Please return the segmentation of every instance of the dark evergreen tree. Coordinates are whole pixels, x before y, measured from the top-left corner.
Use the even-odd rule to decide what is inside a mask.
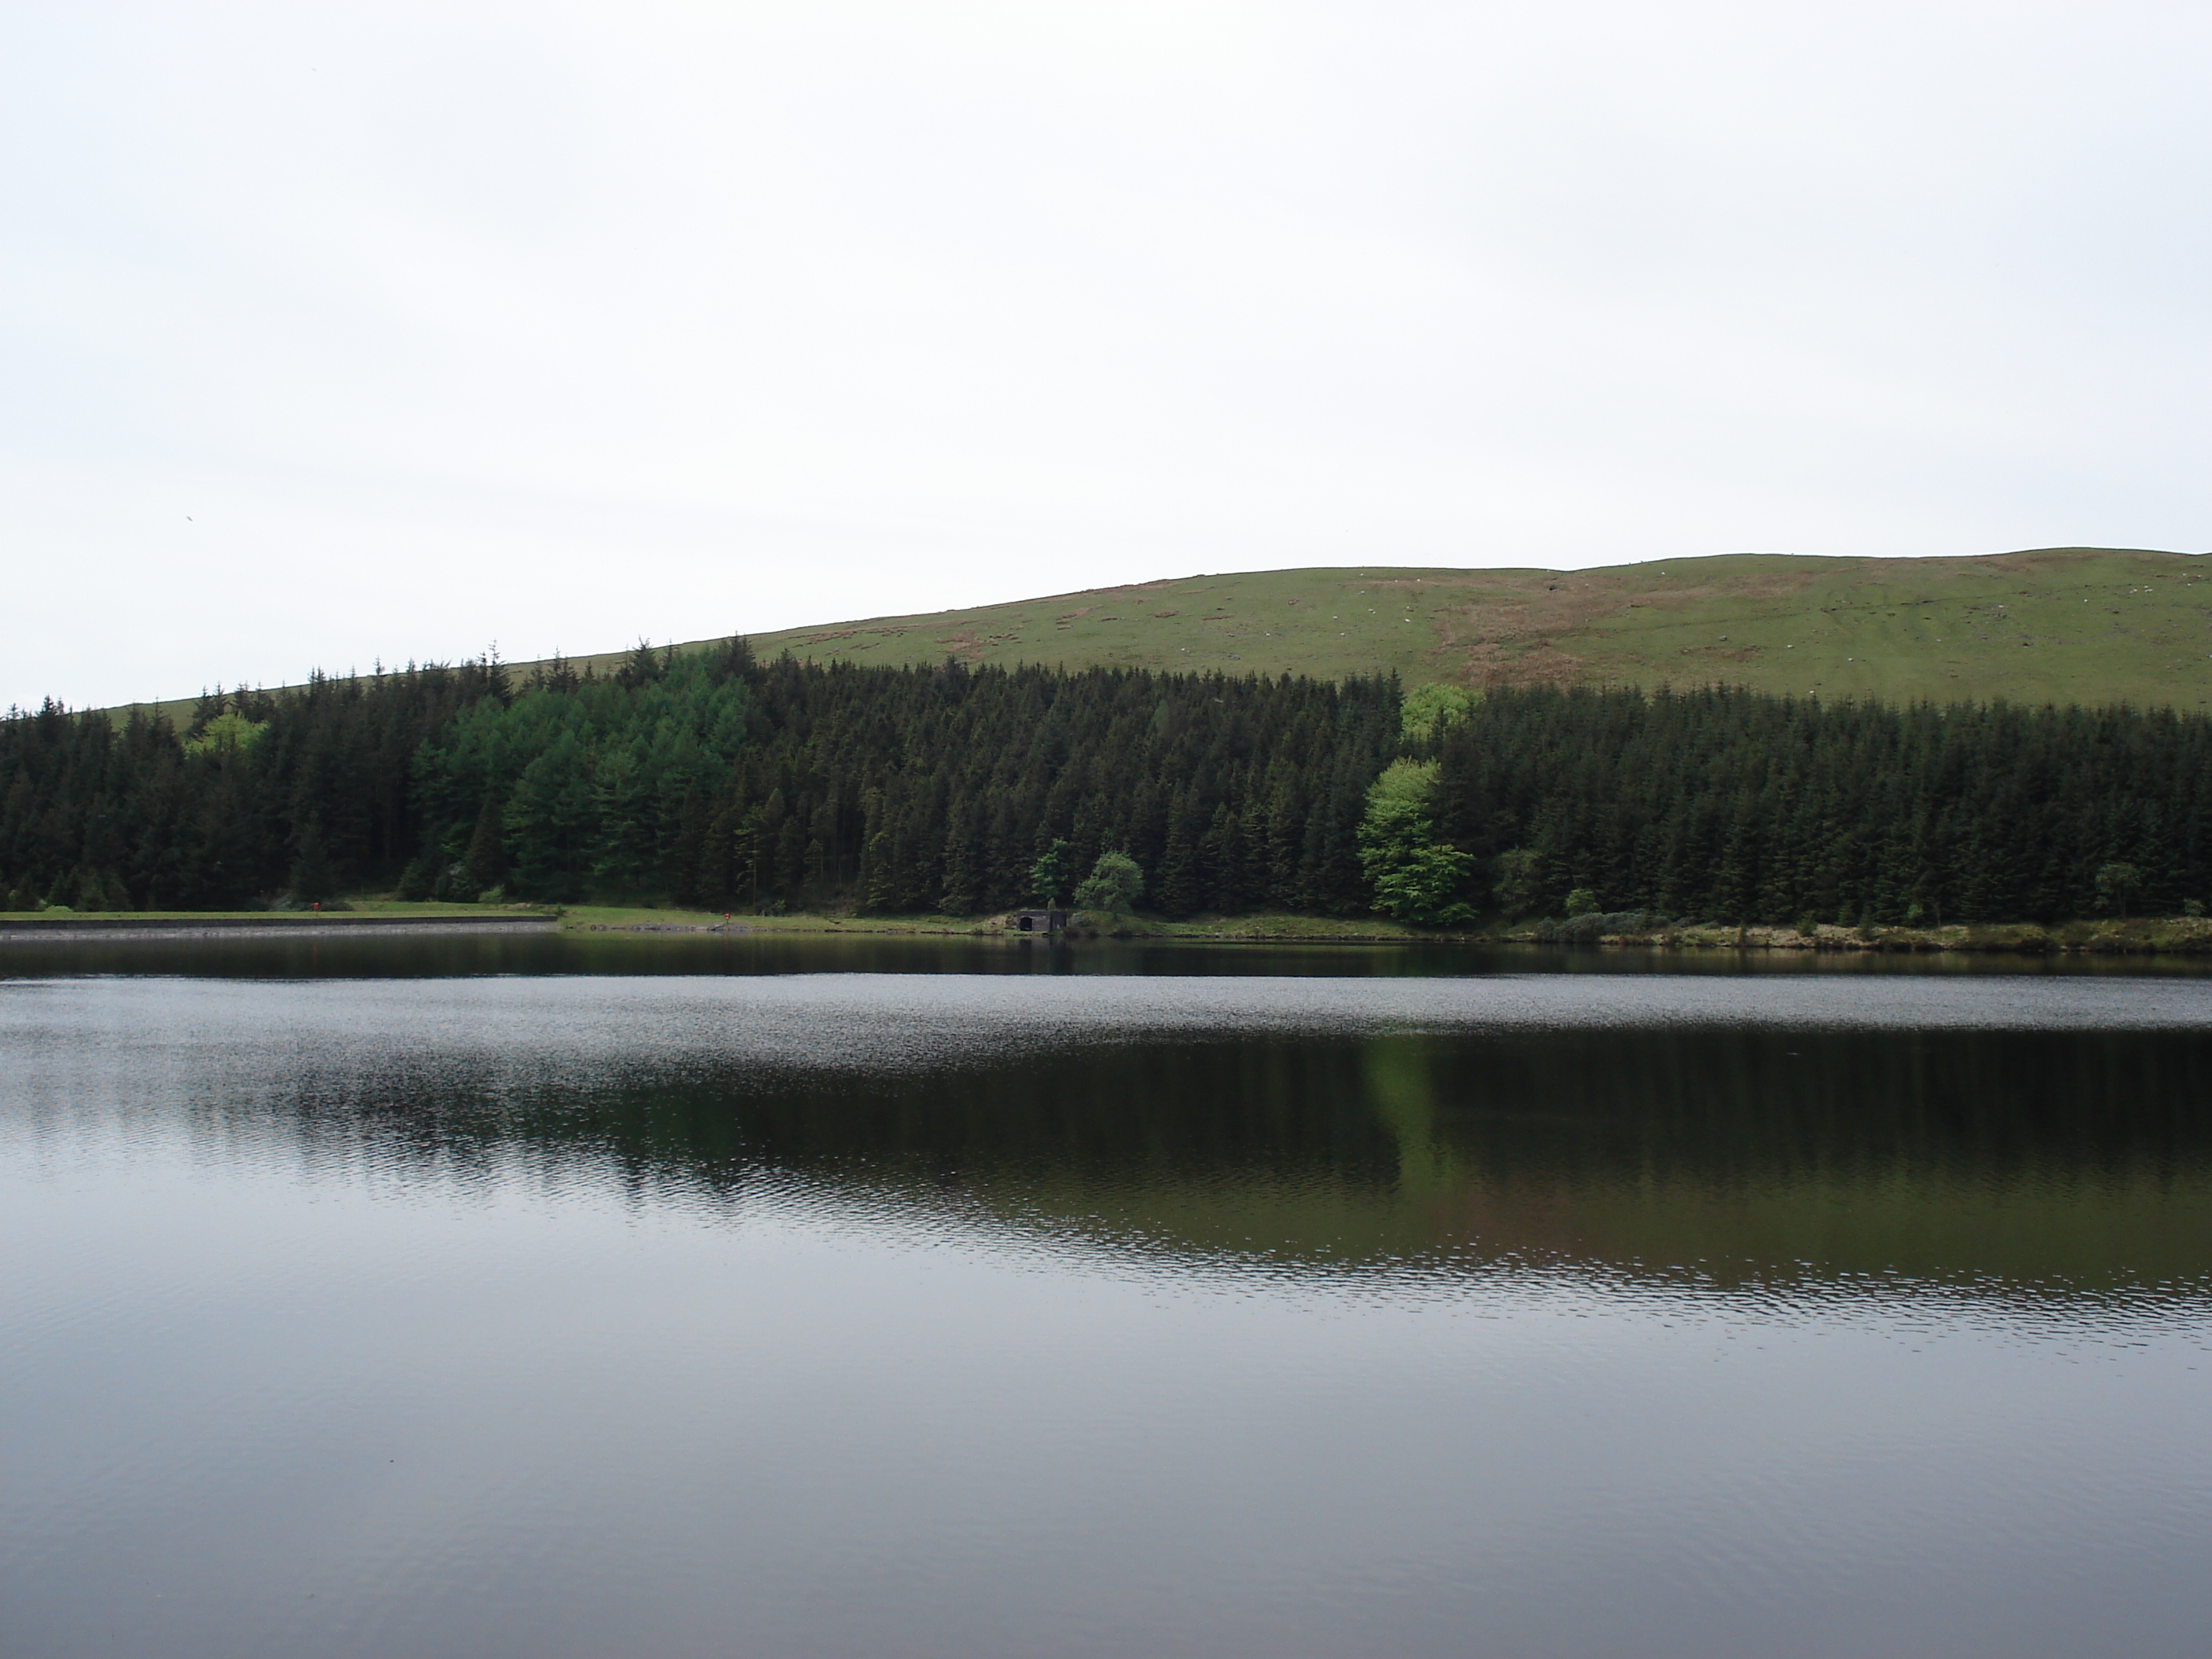
[[[1785,923],[1808,914],[1847,922],[2057,920],[2118,907],[2094,880],[2106,864],[2131,863],[2156,904],[2177,905],[2212,863],[2203,828],[2212,797],[2212,721],[2160,711],[1837,704],[1717,690],[1688,694],[1541,690],[1498,690],[1440,725],[1432,743],[1440,769],[1435,795],[1439,834],[1493,867],[1492,902],[1510,912],[1559,914],[1571,889],[1589,887],[1607,911],[1644,909],[1695,920]]]
[[[505,845],[504,817],[501,805],[494,795],[486,794],[463,858],[468,884],[479,892],[504,885],[510,869]]]
[[[337,896],[337,878],[325,845],[319,822],[310,817],[301,827],[297,838],[296,853],[291,869],[289,886],[289,896],[296,903],[304,905],[326,902]]]

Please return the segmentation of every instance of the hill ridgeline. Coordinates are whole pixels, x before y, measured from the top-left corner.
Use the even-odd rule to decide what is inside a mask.
[[[1899,702],[1973,701],[2212,708],[2212,589],[2205,556],[2130,550],[2056,549],[1966,557],[1869,558],[1733,554],[1569,571],[1367,566],[1191,576],[920,615],[848,621],[750,635],[757,655],[818,664],[1049,665],[1302,675],[1333,680],[1395,670],[1407,686],[1440,683],[1486,690],[1545,685],[1650,689],[1728,684],[1770,692]],[[628,648],[570,659],[605,675],[620,668]],[[144,707],[188,720],[190,698]],[[678,646],[704,651],[726,635]]]

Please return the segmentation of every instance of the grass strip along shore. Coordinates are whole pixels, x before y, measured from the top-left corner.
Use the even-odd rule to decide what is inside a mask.
[[[1397,922],[1385,917],[1334,918],[1264,913],[1172,920],[1150,914],[1074,913],[1057,940],[1078,944],[1097,939],[1267,944],[1559,945],[1711,953],[1744,951],[2117,956],[2212,955],[2212,919],[2181,917],[2080,921],[2059,926],[1957,924],[1937,927],[1771,927],[1603,916],[1490,927],[1453,927]],[[1012,913],[976,915],[743,915],[641,905],[471,906],[406,902],[366,894],[348,900],[349,909],[319,912],[0,913],[0,942],[98,933],[118,939],[225,931],[280,935],[288,932],[483,931],[517,927],[639,938],[678,934],[908,935],[1024,939]]]

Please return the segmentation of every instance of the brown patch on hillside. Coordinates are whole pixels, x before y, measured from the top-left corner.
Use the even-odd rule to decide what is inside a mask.
[[[940,638],[939,643],[945,647],[948,654],[970,665],[981,664],[986,653],[986,647],[970,628]]]
[[[1590,630],[1640,611],[1640,627],[1668,612],[1723,598],[1736,601],[1791,598],[1837,572],[1834,563],[1822,562],[1801,567],[1730,574],[1726,580],[1701,581],[1661,574],[1652,567],[1582,572],[1472,572],[1457,579],[1401,579],[1381,584],[1437,595],[1455,588],[1468,594],[1464,601],[1443,603],[1432,612],[1438,643],[1428,654],[1446,676],[1473,686],[1519,686],[1602,682],[1641,667],[1632,652],[1592,653]],[[1729,660],[1751,660],[1759,654],[1754,647],[1717,653]],[[1575,649],[1562,643],[1573,635]]]

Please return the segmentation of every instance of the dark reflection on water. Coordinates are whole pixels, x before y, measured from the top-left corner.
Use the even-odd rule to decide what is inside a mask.
[[[213,1654],[2178,1654],[2201,1651],[2212,1534],[2212,984],[2142,977],[1658,975],[1419,979],[1380,958],[1368,978],[1182,978],[1146,977],[354,979],[263,981],[44,979],[0,987],[0,1209],[12,1274],[4,1595],[12,1653]]]
[[[616,1158],[632,1177],[693,1177],[732,1193],[763,1168],[854,1180],[1062,1237],[1324,1267],[1460,1266],[1476,1261],[1585,1263],[1725,1284],[1883,1274],[1998,1290],[2177,1286],[2203,1279],[2212,1210],[2212,1044],[2196,1036],[1803,1036],[1646,1032],[1567,1039],[1427,1036],[1160,1045],[890,1080],[763,1090],[748,1076],[692,1076],[608,1090],[580,1112],[568,1098],[420,1100],[380,1121],[399,1144],[445,1154],[513,1139]]]

